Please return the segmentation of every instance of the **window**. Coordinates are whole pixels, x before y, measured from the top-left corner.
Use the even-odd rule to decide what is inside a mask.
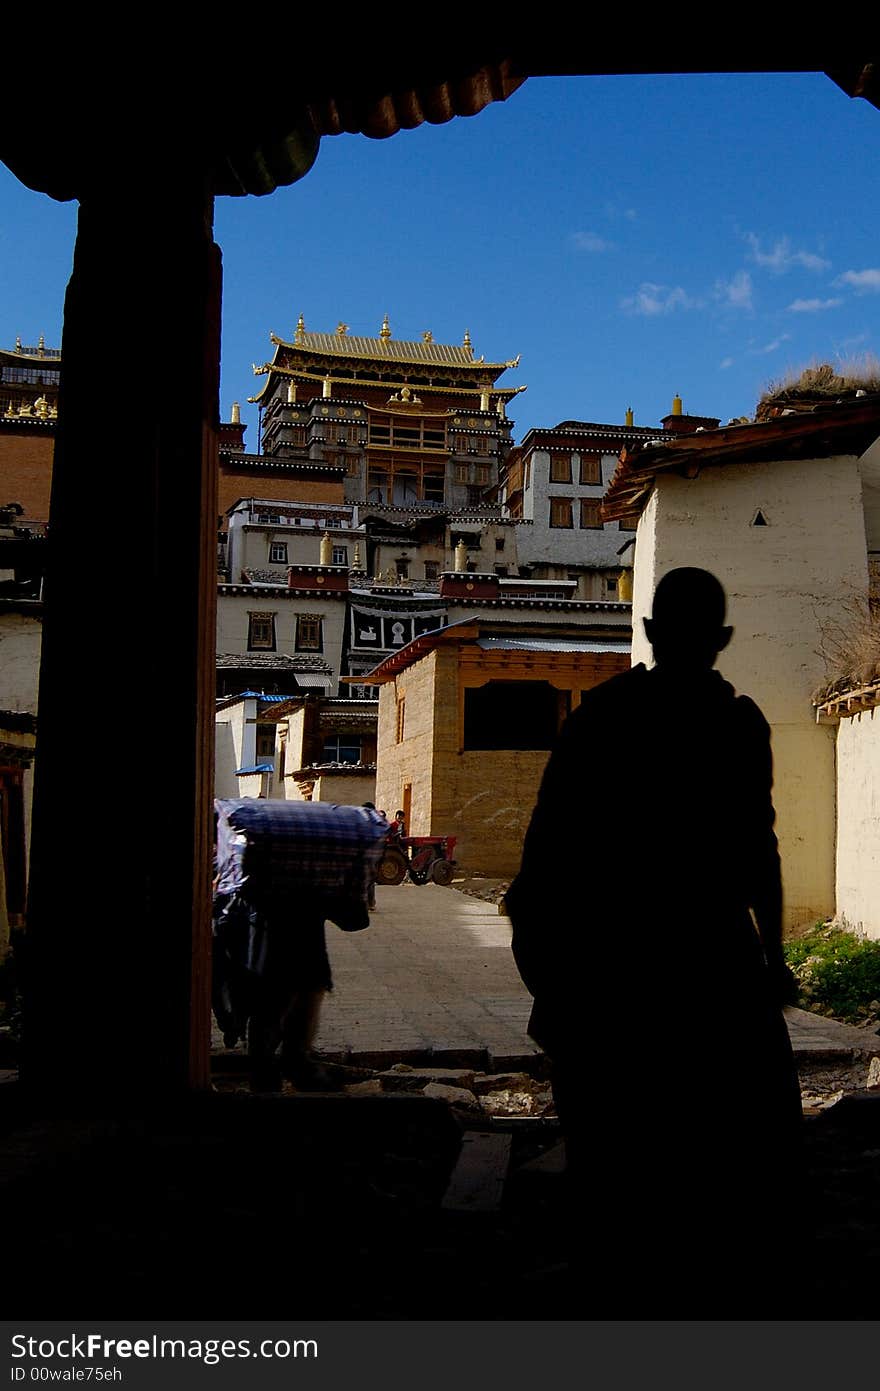
[[[348,430],[343,427],[338,427],[336,433],[337,444],[347,444],[349,439]]]
[[[637,530],[637,518],[631,517],[626,518],[622,518],[619,523],[619,531],[634,532]]]
[[[258,762],[274,760],[275,751],[276,729],[275,724],[268,724],[258,723],[256,730],[256,757]]]
[[[609,596],[617,596],[618,590],[618,580],[614,578],[607,579],[605,584],[606,592]]]
[[[403,742],[405,729],[405,696],[398,696],[396,707],[396,742],[399,743]]]
[[[600,501],[582,499],[580,505],[580,524],[581,528],[601,529],[603,525],[600,512]]]
[[[476,443],[476,449],[479,454],[487,454],[489,451],[489,439],[485,436],[478,436]]]
[[[580,455],[580,484],[585,485],[601,485],[601,459],[598,453]]]
[[[475,481],[480,484],[487,484],[490,480],[490,471],[488,465],[477,465],[475,468]]]
[[[505,564],[496,564],[494,568],[496,574],[500,577],[506,577],[508,574],[508,566]]]
[[[337,545],[333,547],[332,556],[332,565],[348,566],[348,551],[347,546]]]
[[[275,613],[265,613],[251,612],[249,615],[248,650],[275,650],[276,646],[275,629]]]
[[[354,735],[339,734],[324,739],[322,761],[349,764],[356,764],[361,762],[361,750],[362,746],[360,736]]]
[[[572,505],[571,499],[561,498],[550,498],[550,528],[573,528]]]
[[[464,749],[500,750],[549,749],[554,743],[561,723],[568,713],[570,702],[570,692],[561,691],[544,681],[507,681],[497,680],[479,687],[466,689],[464,695]]]
[[[551,482],[561,482],[566,483],[571,482],[571,455],[551,454],[550,469],[550,478]]]
[[[288,550],[286,542],[271,542],[269,557],[270,563],[281,564],[287,564],[288,558]]]
[[[400,558],[395,561],[397,575],[398,579],[407,579],[409,576],[409,558]]]
[[[424,579],[434,581],[439,578],[439,562],[433,561],[426,561],[424,565]]]
[[[502,552],[505,547],[505,537],[497,537],[495,540],[495,548],[496,552]]]
[[[291,428],[289,435],[290,443],[294,446],[302,447],[305,443],[305,430],[301,427]]]
[[[469,467],[467,464],[459,463],[455,467],[455,481],[462,483],[467,483],[469,478]]]
[[[296,632],[296,650],[301,651],[321,651],[323,646],[322,639],[322,620],[320,616],[306,615],[297,615]]]

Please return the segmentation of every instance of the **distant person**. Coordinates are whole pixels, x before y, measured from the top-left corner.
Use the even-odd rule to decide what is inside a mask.
[[[774,826],[770,730],[758,707],[711,668],[730,638],[721,583],[706,571],[684,567],[661,579],[645,629],[656,663],[650,670],[641,664],[589,691],[565,724],[548,763],[525,841],[521,870],[506,894],[516,963],[535,1001],[529,1031],[550,1057],[583,1270],[599,1312],[638,1317],[760,1317],[783,1273],[773,1264],[785,1237],[786,1202],[795,1201],[801,1098],[781,1006],[794,998],[781,947],[781,876]]]

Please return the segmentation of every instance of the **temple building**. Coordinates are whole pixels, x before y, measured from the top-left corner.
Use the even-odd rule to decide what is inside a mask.
[[[267,378],[261,391],[251,399],[260,405],[262,465],[332,469],[343,479],[344,500],[386,508],[480,507],[497,483],[498,471],[510,449],[512,424],[506,413],[508,404],[523,387],[498,386],[498,377],[519,364],[519,357],[494,364],[476,356],[467,330],[460,345],[437,344],[427,329],[419,341],[395,340],[386,315],[377,338],[353,336],[341,321],[333,334],[307,331],[301,315],[291,343],[270,334],[275,350],[273,361],[253,369]]]
[[[46,347],[42,335],[36,347],[22,345],[18,338],[14,349],[0,349],[0,459],[4,492],[0,504],[13,503],[19,505],[22,522],[44,523],[48,518],[61,363],[61,350]]]

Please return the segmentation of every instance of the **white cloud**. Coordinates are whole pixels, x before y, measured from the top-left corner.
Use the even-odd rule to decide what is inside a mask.
[[[700,302],[689,296],[681,286],[671,287],[651,282],[643,282],[635,295],[624,298],[621,303],[623,308],[629,312],[650,317],[666,314],[678,309],[689,309],[699,307]]]
[[[613,202],[607,201],[604,206],[604,214],[607,219],[611,220],[615,220],[621,217],[629,221],[635,221],[637,218],[637,211],[633,208],[622,208]]]
[[[797,298],[787,307],[790,312],[808,313],[822,311],[836,307],[844,302],[840,297],[832,297],[827,299],[813,298]]]
[[[573,244],[579,250],[592,253],[600,253],[612,249],[614,244],[592,232],[575,232],[572,237]]]
[[[763,355],[771,353],[775,351],[785,342],[791,339],[791,333],[783,333],[770,342],[760,347],[752,348],[749,350],[752,355]]]
[[[752,299],[753,289],[751,276],[747,270],[739,270],[730,281],[717,280],[715,285],[714,296],[727,306],[733,308],[749,309],[753,307]]]
[[[849,285],[859,293],[875,292],[880,291],[880,269],[870,268],[860,271],[848,270],[840,275],[835,281],[835,285]]]
[[[721,370],[725,370],[731,367],[734,363],[734,357],[726,357],[720,362],[719,366]]]
[[[758,265],[780,275],[796,267],[817,271],[825,270],[831,265],[830,261],[814,253],[802,250],[793,250],[790,237],[783,237],[777,240],[769,251],[762,250],[760,240],[754,233],[746,233],[746,239],[752,248],[752,260]]]

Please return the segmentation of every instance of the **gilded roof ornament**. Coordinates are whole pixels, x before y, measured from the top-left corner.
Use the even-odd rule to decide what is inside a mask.
[[[45,347],[45,342],[44,335],[40,334],[38,342],[38,352],[41,357],[44,353]]]
[[[380,339],[386,341],[390,339],[392,335],[389,323],[389,316],[385,314],[380,332]]]
[[[300,312],[297,322],[294,338],[294,343],[300,346],[303,344],[305,331],[304,316]]]
[[[463,342],[464,347],[472,352],[472,346],[470,334],[467,328],[464,333]]]
[[[428,329],[423,331],[422,338],[425,343],[433,343],[433,335],[432,330]]]
[[[342,321],[341,320],[338,324],[335,332],[337,336],[343,337],[347,335],[349,326]]]
[[[21,338],[17,334],[15,344],[15,351],[20,353],[22,350]]]

